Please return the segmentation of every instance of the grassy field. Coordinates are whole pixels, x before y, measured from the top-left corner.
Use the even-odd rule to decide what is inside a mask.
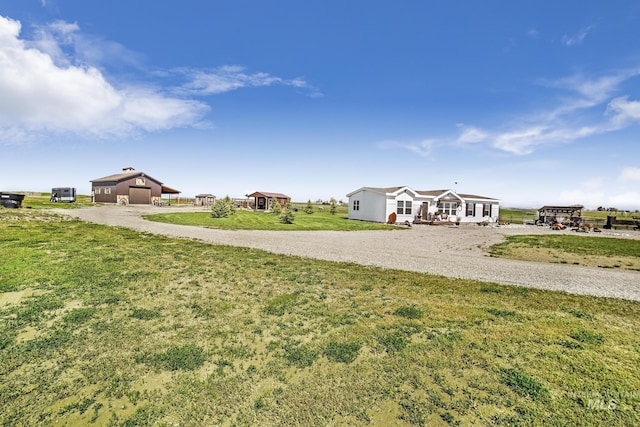
[[[91,196],[77,195],[76,202],[70,203],[64,203],[60,202],[56,203],[50,201],[51,195],[50,193],[42,193],[38,195],[34,195],[31,193],[25,197],[21,205],[26,208],[35,208],[39,209],[44,208],[52,208],[71,209],[81,207],[92,206]]]
[[[296,231],[305,230],[309,231],[328,230],[350,231],[363,230],[398,229],[402,227],[362,221],[349,220],[346,213],[342,212],[331,215],[326,208],[325,210],[307,214],[301,211],[295,212],[295,219],[293,224],[283,224],[279,222],[279,217],[269,212],[259,212],[239,210],[233,215],[226,218],[212,218],[210,211],[200,212],[187,212],[147,215],[143,218],[148,220],[183,225],[190,225],[214,228],[236,230],[283,230]]]
[[[640,334],[640,303],[573,295],[346,264],[275,255],[261,251],[166,238],[51,216],[44,210],[0,210],[0,425],[188,425],[398,425],[413,426],[486,424],[499,425],[640,425]]]
[[[592,266],[604,268],[616,268],[640,271],[640,240],[569,235],[519,235],[505,237],[505,242],[494,245],[490,248],[490,254],[493,256],[532,261],[547,262]]]

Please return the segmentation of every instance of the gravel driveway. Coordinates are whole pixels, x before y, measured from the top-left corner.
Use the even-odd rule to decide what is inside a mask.
[[[173,237],[195,239],[211,243],[255,248],[277,253],[335,261],[343,261],[454,277],[575,293],[640,301],[640,272],[605,269],[562,264],[550,264],[494,258],[488,256],[486,250],[488,246],[502,241],[504,235],[549,233],[548,228],[519,225],[492,227],[479,227],[475,224],[456,227],[434,226],[415,226],[405,231],[272,231],[252,230],[230,231],[160,223],[143,220],[142,215],[175,211],[202,211],[201,208],[179,208],[135,206],[99,206],[87,208],[56,211],[90,222],[112,226],[120,226],[136,230]],[[599,234],[605,237],[640,238],[640,233],[631,231],[626,233],[606,232]]]

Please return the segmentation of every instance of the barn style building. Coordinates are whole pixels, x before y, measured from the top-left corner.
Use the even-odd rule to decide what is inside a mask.
[[[112,175],[92,180],[92,194],[94,202],[99,203],[136,204],[141,204],[145,205],[162,203],[162,194],[172,195],[181,193],[179,191],[163,185],[163,183],[141,171],[137,171],[131,167],[123,168],[122,173]]]

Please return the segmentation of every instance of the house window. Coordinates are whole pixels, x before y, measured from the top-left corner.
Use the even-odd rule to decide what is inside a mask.
[[[475,216],[475,203],[467,203],[466,208],[466,216],[470,217]]]
[[[438,205],[438,210],[443,213],[447,215],[455,215],[457,210],[457,203],[455,202],[443,202]]]
[[[111,194],[111,188],[105,188],[105,194]]]
[[[354,200],[353,203],[353,210],[355,211],[359,211],[360,203],[360,201],[358,200]]]
[[[97,186],[94,190],[95,194],[101,194],[101,189],[98,187]]]
[[[491,215],[491,205],[489,204],[483,204],[483,216],[487,216],[487,217]]]
[[[400,215],[410,215],[412,212],[412,201],[404,201],[401,200],[397,201],[397,214]]]

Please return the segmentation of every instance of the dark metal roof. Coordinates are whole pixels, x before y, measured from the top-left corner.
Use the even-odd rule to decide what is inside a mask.
[[[580,210],[584,208],[584,206],[579,204],[574,204],[576,205],[560,206],[546,205],[538,209],[539,212],[544,211],[571,211]]]
[[[89,182],[95,183],[99,183],[120,182],[134,177],[141,176],[152,180],[161,185],[164,184],[156,179],[140,171],[136,171],[131,168],[125,168],[123,172],[118,174],[115,174],[92,180]]]
[[[281,193],[265,192],[255,192],[251,194],[246,197],[260,197],[260,196],[269,198],[286,199],[290,199],[290,197],[286,195]]]
[[[161,188],[161,193],[164,194],[180,194],[181,192],[179,190],[173,189],[169,187],[162,185]]]

